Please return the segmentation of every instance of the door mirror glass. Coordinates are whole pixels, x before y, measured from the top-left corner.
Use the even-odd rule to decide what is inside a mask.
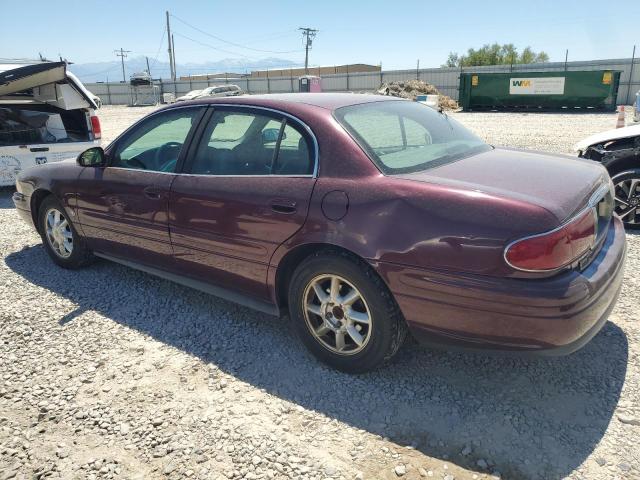
[[[80,166],[87,167],[101,167],[105,166],[106,160],[104,150],[100,147],[93,147],[86,150],[80,154],[77,158],[77,162]]]
[[[278,128],[269,128],[262,131],[262,140],[263,144],[272,143],[276,142],[277,141],[280,134],[280,129]],[[283,139],[286,138],[286,137],[283,132]]]

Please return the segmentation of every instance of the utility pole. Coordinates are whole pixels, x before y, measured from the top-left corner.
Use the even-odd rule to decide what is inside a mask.
[[[126,82],[125,68],[124,65],[124,58],[126,58],[128,53],[132,52],[130,51],[124,51],[121,47],[120,50],[114,50],[114,52],[117,56],[121,57],[122,71],[123,78],[123,82]]]
[[[564,70],[567,71],[568,55],[568,49],[566,49],[565,55]]]
[[[150,70],[149,61],[148,57],[145,56],[147,68],[147,74],[148,72],[150,76]]]
[[[626,100],[625,104],[629,104],[630,102],[631,88],[633,77],[634,65],[636,49],[636,45],[634,45],[632,55],[630,67],[629,78],[628,88]]]
[[[176,77],[175,74],[175,68],[173,50],[173,37],[170,30],[170,23],[169,16],[170,16],[168,11],[166,11],[167,38],[168,42],[168,50],[170,65],[170,71],[171,77],[174,82]]]
[[[173,65],[173,79],[175,82],[177,75],[177,66],[175,56],[175,40],[173,34],[171,36],[172,51]]]
[[[305,74],[308,74],[308,59],[309,49],[311,48],[313,40],[317,34],[318,30],[307,27],[300,27],[299,29],[302,33],[305,44]]]

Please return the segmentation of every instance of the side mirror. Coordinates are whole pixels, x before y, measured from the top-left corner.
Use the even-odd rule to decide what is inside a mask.
[[[276,142],[279,136],[280,130],[281,129],[273,128],[268,128],[270,129],[265,129],[262,133],[262,140],[263,144],[272,143]]]
[[[85,167],[104,167],[106,164],[106,157],[104,151],[101,147],[93,147],[88,149],[83,152],[77,157],[77,161],[78,165]]]
[[[269,129],[265,129],[262,133],[262,141],[264,144],[277,142],[280,134],[280,128],[271,128]],[[286,138],[286,134],[283,131],[282,139],[284,140]]]

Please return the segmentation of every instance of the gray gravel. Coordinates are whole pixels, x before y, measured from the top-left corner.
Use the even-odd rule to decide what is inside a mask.
[[[454,118],[462,123],[488,142],[494,145],[499,145],[573,155],[572,147],[578,141],[593,134],[616,128],[617,113],[544,113],[470,112],[448,113]],[[631,124],[633,115],[631,106],[625,109],[627,123]]]
[[[532,359],[435,351],[408,343],[388,368],[362,376],[348,376],[328,369],[314,361],[294,339],[284,322],[108,262],[99,262],[84,270],[72,272],[59,269],[48,260],[36,234],[14,214],[8,189],[0,192],[0,319],[0,479],[25,478],[185,478],[434,479],[511,478],[554,479],[640,478],[640,336],[638,327],[640,235],[628,235],[629,251],[624,288],[618,304],[602,332],[578,354],[558,359]],[[613,115],[585,115],[453,114],[491,142],[566,152],[578,138],[614,123]],[[105,108],[101,112],[105,137],[110,138],[148,109]]]

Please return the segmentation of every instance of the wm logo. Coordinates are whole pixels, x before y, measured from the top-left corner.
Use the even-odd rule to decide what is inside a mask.
[[[513,80],[511,84],[515,87],[530,87],[531,85],[531,80]]]

